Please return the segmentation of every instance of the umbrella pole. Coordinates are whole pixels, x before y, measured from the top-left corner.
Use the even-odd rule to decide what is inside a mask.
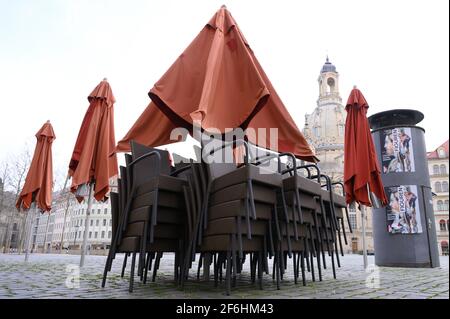
[[[361,205],[361,212],[362,224],[361,222],[362,228],[362,232],[363,250],[364,268],[365,270],[368,266],[367,250],[366,231],[366,207],[363,205]]]
[[[86,213],[85,223],[84,230],[83,242],[82,246],[80,262],[80,267],[83,267],[84,265],[85,256],[87,247],[87,242],[89,227],[89,221],[92,205],[92,201],[93,193],[94,183],[91,183],[90,185],[88,199],[88,205]]]
[[[64,237],[66,222],[67,215],[70,203],[70,192],[68,189],[67,193],[66,208],[65,206],[64,219],[63,226],[61,235],[60,250],[60,254],[62,253],[63,249],[64,241]],[[67,175],[65,183],[63,189],[63,191],[67,191],[66,190],[67,183],[70,177],[71,176]]]
[[[33,230],[34,221],[38,208],[35,202],[34,204],[34,210],[30,209],[27,214],[27,219],[32,219],[27,222],[27,224],[28,228],[26,242],[25,262],[27,262],[29,258],[29,255],[31,242]],[[28,225],[29,223],[29,227]]]

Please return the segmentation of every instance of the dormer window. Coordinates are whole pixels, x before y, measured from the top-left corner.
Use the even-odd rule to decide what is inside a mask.
[[[439,158],[443,158],[446,157],[446,154],[444,149],[442,148],[438,150],[438,154]]]

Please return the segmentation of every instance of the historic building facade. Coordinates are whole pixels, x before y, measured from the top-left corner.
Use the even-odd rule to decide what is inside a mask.
[[[439,252],[442,255],[449,255],[449,232],[450,228],[449,221],[449,147],[449,140],[446,141],[435,150],[427,153],[428,166],[430,177],[430,181],[434,195],[433,198],[433,203],[436,227]]]
[[[322,172],[330,176],[333,181],[343,181],[344,163],[344,149],[345,127],[346,113],[339,90],[339,74],[334,66],[327,57],[326,61],[321,70],[318,78],[319,94],[316,107],[312,113],[305,115],[305,123],[303,132],[307,140],[316,152],[316,156],[320,159],[319,167]],[[352,234],[348,234],[348,227],[346,227],[348,244],[343,247],[347,253],[352,252],[357,253],[362,251],[362,240],[361,217],[360,211],[356,208],[350,208],[349,214],[353,230]],[[373,252],[372,221],[372,217],[370,207],[366,211],[367,220],[366,227],[367,248],[369,252]]]

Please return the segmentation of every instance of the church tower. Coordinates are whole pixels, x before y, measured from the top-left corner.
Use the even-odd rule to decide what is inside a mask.
[[[342,180],[343,175],[344,134],[346,114],[339,91],[339,74],[336,69],[327,56],[326,61],[321,70],[318,78],[319,90],[319,97],[317,101],[317,106],[311,114],[306,114],[305,119],[304,134],[306,138],[315,151],[317,156],[320,160],[319,166],[324,173],[328,175],[334,180]]]

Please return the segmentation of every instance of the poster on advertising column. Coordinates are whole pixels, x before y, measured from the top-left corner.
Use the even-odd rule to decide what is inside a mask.
[[[385,187],[385,191],[389,201],[386,207],[387,219],[387,229],[390,234],[415,234],[422,233],[422,227],[418,195],[418,189],[416,185],[402,185],[398,186]]]
[[[415,172],[414,156],[413,151],[413,146],[411,132],[411,128],[392,128],[392,129],[384,129],[380,135],[382,148],[382,170],[384,174],[406,172]]]

